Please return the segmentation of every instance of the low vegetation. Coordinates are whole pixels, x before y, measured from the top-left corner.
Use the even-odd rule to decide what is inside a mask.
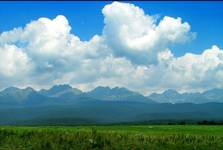
[[[86,126],[64,127],[6,127],[4,126],[0,127],[0,148],[5,150],[10,149],[24,149],[41,150],[39,149],[48,150],[52,149],[59,150],[77,150],[92,150],[90,149],[99,150],[129,150],[149,149],[153,150],[218,150],[223,149],[223,127],[215,125],[207,126],[209,125],[138,125],[114,125],[112,126]]]

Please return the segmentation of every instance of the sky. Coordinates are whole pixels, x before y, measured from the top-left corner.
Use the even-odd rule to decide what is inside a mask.
[[[0,2],[0,88],[5,88],[11,86],[17,86],[22,87],[31,86],[38,89],[49,87],[55,84],[62,84],[66,83],[85,91],[93,89],[97,86],[124,87],[137,91],[146,95],[153,92],[160,92],[167,89],[175,89],[179,91],[186,92],[204,91],[213,88],[223,88],[223,69],[222,71],[223,63],[223,28],[223,2],[217,2],[133,2],[101,2]]]

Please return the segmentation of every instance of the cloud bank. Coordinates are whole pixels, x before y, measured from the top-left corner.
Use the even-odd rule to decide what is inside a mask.
[[[68,83],[83,90],[88,90],[100,85],[105,86],[123,86],[136,91],[146,94],[156,91],[162,91],[169,88],[181,91],[200,91],[217,87],[223,87],[223,70],[223,50],[214,45],[210,48],[205,50],[200,54],[187,53],[183,56],[175,57],[169,48],[171,44],[181,44],[189,41],[195,39],[195,33],[191,32],[191,27],[189,23],[184,21],[179,17],[175,18],[169,16],[165,16],[158,21],[156,17],[145,13],[142,9],[132,4],[116,2],[114,2],[105,6],[102,10],[104,17],[104,26],[102,35],[95,35],[88,41],[81,41],[80,38],[71,32],[71,27],[65,16],[60,15],[53,19],[45,18],[40,18],[27,24],[23,27],[15,28],[9,31],[1,32],[0,37],[0,88],[14,85],[19,86],[32,86],[37,88],[48,87],[53,84]]]

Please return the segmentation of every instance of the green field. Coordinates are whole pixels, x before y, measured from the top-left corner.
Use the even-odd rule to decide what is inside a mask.
[[[120,150],[124,149],[135,150],[143,149],[156,150],[196,150],[194,149],[203,150],[223,150],[223,126],[211,125],[212,126],[204,125],[135,125],[114,125],[112,126],[85,126],[63,127],[12,127],[0,126],[0,149],[8,149],[12,150],[19,149],[31,149],[42,150],[40,149],[48,150],[53,149],[64,150],[68,149],[83,150],[95,149],[99,150],[108,149],[115,149]]]

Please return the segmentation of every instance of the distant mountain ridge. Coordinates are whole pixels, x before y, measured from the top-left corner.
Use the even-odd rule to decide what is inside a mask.
[[[70,85],[64,84],[62,85],[56,85],[47,90],[45,89],[40,90],[40,92],[39,93],[45,96],[54,97],[59,97],[64,95],[67,94],[79,95],[82,94],[82,91],[76,88],[72,88]]]
[[[131,91],[125,88],[115,87],[116,88],[104,87],[100,86],[87,93],[86,94],[87,97],[91,97],[96,99],[112,101],[133,101],[154,103],[153,101],[140,94],[136,92]]]
[[[148,98],[136,92],[131,91],[125,88],[115,87],[116,88],[104,87],[98,87],[88,92],[83,92],[78,89],[74,88],[69,85],[56,85],[50,88],[37,91],[29,87],[22,89],[14,87],[6,88],[0,92],[0,125],[15,125],[19,124],[24,125],[24,124],[29,125],[31,124],[36,125],[40,124],[45,125],[53,124],[51,125],[65,125],[87,123],[112,123],[127,122],[150,121],[166,121],[173,120],[171,121],[182,120],[194,121],[205,120],[223,120],[223,112],[222,93],[222,89],[215,89],[207,91],[203,93],[185,93],[181,94],[174,90],[168,90],[160,94],[151,94]],[[208,101],[214,101],[215,98],[219,103]],[[190,103],[194,101],[198,104]]]
[[[167,90],[160,94],[154,93],[153,93],[147,97],[149,98],[156,102],[161,103],[193,103],[197,104],[213,102],[217,102],[222,103],[223,101],[223,89],[213,89],[206,91],[202,93],[182,93],[182,94],[176,91],[177,90],[173,90],[169,89],[171,90]]]
[[[55,85],[48,89],[42,89],[38,91],[36,91],[33,89],[29,87],[24,89],[20,89],[15,87],[11,87],[7,88],[0,92],[0,104],[7,104],[7,102],[10,104],[14,102],[15,104],[19,103],[20,104],[32,104],[29,102],[33,102],[37,103],[39,98],[40,105],[41,104],[54,104],[58,103],[62,104],[63,102],[66,104],[70,102],[71,103],[75,102],[81,99],[85,99],[89,100],[91,99],[95,100],[114,101],[133,101],[137,102],[154,103],[153,101],[146,97],[138,93],[129,90],[125,88],[121,88],[117,87],[113,88],[105,87],[98,87],[89,92],[83,92],[77,88],[73,88],[69,85],[64,84],[62,85]]]
[[[0,103],[7,104],[17,104],[21,103],[26,104],[32,103],[35,104],[41,103],[47,99],[42,95],[30,87],[24,88],[26,89],[21,89],[14,87],[9,87],[0,92]]]
[[[89,99],[109,101],[133,101],[137,102],[156,103],[193,103],[198,104],[211,102],[215,102],[222,103],[223,101],[223,89],[213,89],[206,91],[202,93],[180,93],[175,90],[171,89],[167,90],[160,94],[154,93],[148,96],[145,96],[138,93],[122,87],[114,87],[114,88],[99,86],[92,90],[88,92],[83,92],[76,88],[74,88],[67,84],[62,84],[60,85],[55,85],[48,89],[42,89],[38,91],[34,90],[33,88],[29,87],[22,89],[15,87],[10,87],[5,89],[0,92],[0,103],[32,103],[30,102],[37,103],[45,103],[56,102],[60,101],[61,104],[64,101],[68,102],[77,101],[80,99]]]

